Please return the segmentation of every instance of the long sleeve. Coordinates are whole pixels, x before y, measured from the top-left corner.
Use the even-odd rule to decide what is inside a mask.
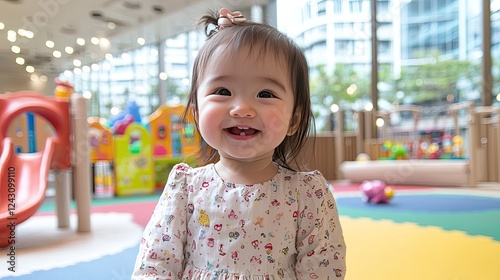
[[[322,175],[317,171],[307,176],[303,185],[298,187],[299,215],[297,238],[297,252],[296,273],[298,279],[344,279],[346,270],[346,247],[335,201],[328,184]]]
[[[173,167],[158,203],[155,208],[154,212],[143,233],[133,273],[131,279],[180,279],[184,266],[184,246],[186,242],[187,228],[186,229],[187,209],[187,200],[186,171],[189,167],[184,164],[180,164]]]

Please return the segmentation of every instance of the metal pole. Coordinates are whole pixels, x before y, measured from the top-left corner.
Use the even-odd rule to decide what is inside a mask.
[[[71,99],[72,113],[71,120],[73,140],[72,146],[73,160],[73,188],[78,219],[78,224],[77,226],[78,232],[91,232],[91,223],[90,219],[91,211],[91,191],[92,193],[90,166],[90,149],[87,137],[88,130],[87,113],[87,100],[78,94],[72,94]]]
[[[343,110],[339,110],[339,111],[335,113],[335,126],[334,130],[335,134],[335,156],[336,160],[335,165],[335,179],[343,178],[339,168],[341,163],[345,161],[345,136],[344,132],[345,130],[344,123],[345,113]]]
[[[371,98],[373,106],[373,112],[376,113],[372,115],[373,117],[371,121],[368,125],[374,128],[370,131],[372,132],[371,137],[372,139],[377,138],[377,130],[375,126],[375,116],[378,111],[378,87],[377,89],[378,81],[378,49],[377,26],[377,0],[371,0],[371,48],[371,55],[372,59],[371,72]]]
[[[160,106],[166,104],[167,94],[166,81],[158,77],[157,76],[158,82],[158,92],[157,92],[159,99],[159,104]],[[165,72],[165,48],[164,44],[160,43],[164,41],[162,41],[157,43],[158,52],[158,76],[161,72]]]

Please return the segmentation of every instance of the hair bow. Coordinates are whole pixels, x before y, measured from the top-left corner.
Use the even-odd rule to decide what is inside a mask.
[[[221,29],[225,27],[228,27],[242,23],[246,21],[246,18],[238,11],[232,12],[226,8],[222,8],[219,12],[219,17],[217,22],[219,29]]]

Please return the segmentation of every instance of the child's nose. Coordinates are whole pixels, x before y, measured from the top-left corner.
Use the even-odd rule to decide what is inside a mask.
[[[253,108],[249,103],[241,102],[242,103],[235,104],[235,106],[231,109],[230,114],[233,117],[241,117],[252,118],[256,116],[256,112]]]

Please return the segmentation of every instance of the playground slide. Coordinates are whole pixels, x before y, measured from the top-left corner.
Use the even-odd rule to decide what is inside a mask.
[[[54,138],[47,138],[43,152],[15,155],[14,146],[10,138],[4,138],[0,158],[0,247],[15,246],[15,227],[31,217],[37,210],[44,200],[47,186],[47,179],[50,166],[56,143],[54,142]]]

